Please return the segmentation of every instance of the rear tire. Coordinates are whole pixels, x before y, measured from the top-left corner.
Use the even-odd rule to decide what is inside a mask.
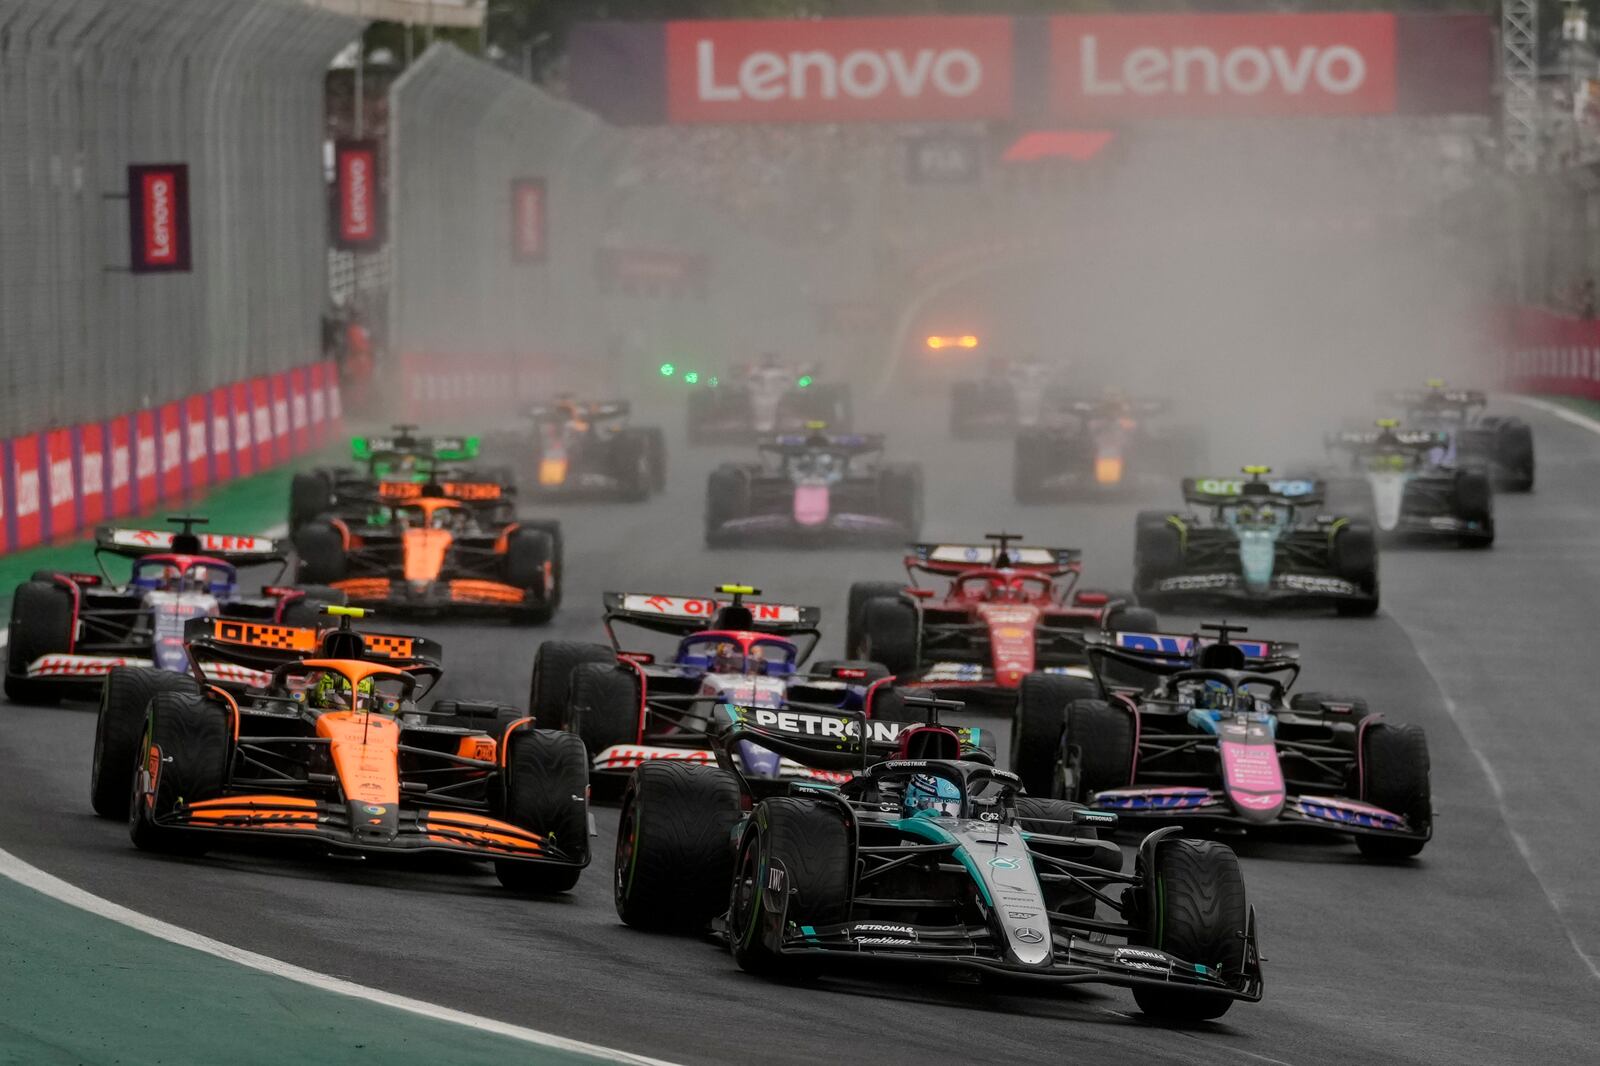
[[[916,540],[920,535],[923,519],[923,469],[915,464],[894,464],[883,467],[879,476],[879,497],[883,515],[903,526],[905,538]]]
[[[1169,519],[1173,517],[1168,512],[1146,511],[1139,513],[1136,520],[1135,573],[1135,592],[1147,603],[1149,593],[1158,582],[1179,572],[1184,564],[1184,540],[1182,530]]]
[[[663,432],[660,427],[645,427],[638,430],[645,442],[647,459],[650,476],[650,491],[657,494],[665,490],[667,475],[667,457],[665,440]]]
[[[1024,430],[1015,438],[1013,464],[1013,495],[1017,502],[1027,504],[1044,502],[1048,497],[1042,485],[1049,474],[1053,447],[1053,438],[1045,432]]]
[[[1100,691],[1093,681],[1063,675],[1032,673],[1024,677],[1019,688],[1011,758],[1012,770],[1021,778],[1027,794],[1040,798],[1059,795],[1059,773],[1066,708],[1071,701],[1096,698]]]
[[[1535,457],[1531,426],[1517,418],[1507,418],[1500,423],[1495,439],[1497,465],[1503,473],[1498,487],[1501,491],[1523,493],[1532,491],[1535,481]]]
[[[610,454],[612,465],[611,475],[617,480],[622,498],[629,502],[641,502],[649,498],[654,480],[649,451],[649,443],[641,431],[629,430],[617,436],[612,443]]]
[[[572,733],[523,727],[510,735],[504,777],[503,818],[512,824],[542,835],[555,846],[587,864],[589,853],[587,793],[589,760],[582,741]],[[497,860],[494,869],[503,887],[519,892],[545,895],[566,892],[575,887],[584,867]]]
[[[174,692],[198,699],[200,695],[199,685],[192,677],[158,669],[116,666],[111,668],[103,685],[93,745],[90,788],[91,804],[96,814],[103,818],[125,820],[129,814],[129,803],[137,759],[152,700],[161,692]]]
[[[322,608],[329,605],[342,606],[348,603],[348,596],[344,591],[321,585],[311,585],[301,587],[302,596],[289,602],[283,609],[282,624],[305,628],[317,628],[331,622],[322,612]]]
[[[197,855],[208,849],[207,833],[157,825],[155,819],[173,812],[180,803],[192,803],[220,796],[227,778],[232,751],[231,721],[227,709],[213,700],[184,693],[168,691],[157,693],[150,702],[139,763],[130,792],[129,828],[131,841],[140,849],[174,854]],[[154,750],[159,759],[154,791],[148,804],[141,788]]]
[[[727,538],[722,527],[729,521],[747,515],[750,509],[750,486],[745,471],[737,466],[728,463],[712,471],[708,478],[705,519],[705,538],[708,546],[718,546]]]
[[[1106,620],[1104,627],[1109,632],[1160,633],[1159,617],[1155,611],[1147,607],[1131,606],[1123,606],[1112,610]]]
[[[568,706],[573,670],[584,663],[616,664],[615,652],[609,646],[595,643],[564,641],[545,641],[536,649],[530,687],[529,710],[545,727],[568,728]]]
[[[343,540],[339,530],[328,521],[312,521],[300,528],[294,535],[295,550],[298,557],[297,580],[303,584],[330,585],[345,578],[347,570],[347,562]]]
[[[1461,520],[1478,523],[1478,531],[1460,534],[1458,544],[1464,548],[1487,548],[1493,545],[1495,535],[1492,502],[1492,485],[1488,474],[1484,469],[1474,468],[1457,472],[1455,500],[1458,514]]]
[[[856,657],[881,663],[893,674],[898,675],[914,670],[917,660],[917,612],[914,606],[900,599],[879,598],[868,601],[864,609],[861,646],[856,652]]]
[[[849,834],[838,812],[818,802],[794,797],[776,797],[758,803],[744,833],[735,870],[729,909],[729,941],[735,960],[746,972],[766,976],[806,972],[809,960],[777,954],[768,944],[769,938],[782,933],[781,923],[818,926],[844,922],[849,916],[854,879]],[[782,869],[784,897],[780,899],[770,887],[773,869]]]
[[[42,581],[31,581],[18,586],[13,601],[8,639],[5,693],[12,702],[45,705],[54,704],[77,688],[87,692],[86,687],[54,680],[32,679],[25,676],[28,666],[43,655],[67,653],[73,645],[74,629],[73,595],[64,586]]]
[[[1364,776],[1361,799],[1391,812],[1405,816],[1410,824],[1420,830],[1431,829],[1432,810],[1429,754],[1424,730],[1417,725],[1376,722],[1368,727],[1362,738],[1362,757]],[[1362,834],[1355,838],[1362,855],[1376,859],[1395,860],[1413,857],[1423,850],[1427,841]]]
[[[1132,717],[1128,712],[1101,699],[1078,699],[1067,705],[1061,744],[1061,762],[1072,771],[1065,783],[1066,798],[1086,803],[1100,790],[1126,786],[1132,781],[1135,752],[1135,729]]]
[[[577,666],[572,673],[571,688],[564,727],[576,733],[595,758],[613,746],[633,743],[637,740],[640,718],[640,690],[638,677],[630,666],[585,663]]]
[[[726,906],[733,868],[731,836],[742,814],[739,786],[732,774],[718,768],[668,760],[642,763],[631,777],[624,795],[618,829],[613,882],[616,911],[623,922],[633,928],[676,933],[700,933]]]
[[[861,647],[863,638],[865,607],[869,600],[881,598],[897,599],[904,587],[902,582],[855,582],[849,586],[847,605],[845,655],[861,659]]]
[[[331,480],[324,471],[295,474],[291,482],[289,508],[289,529],[291,534],[329,510],[334,503]]]
[[[519,608],[513,614],[513,620],[525,624],[543,624],[549,621],[559,605],[558,562],[555,539],[545,530],[523,527],[514,531],[509,538],[503,564],[506,583],[525,592],[536,592],[538,599],[531,605]],[[548,588],[546,584],[547,567],[549,576]]]
[[[1369,616],[1375,613],[1379,606],[1378,551],[1376,533],[1371,523],[1364,518],[1351,519],[1335,533],[1330,549],[1330,567],[1335,575],[1356,585],[1365,596],[1358,599],[1342,599],[1336,602],[1336,612],[1342,616]]]
[[[1217,841],[1176,838],[1159,842],[1154,869],[1146,874],[1155,879],[1154,898],[1160,902],[1155,914],[1148,916],[1148,945],[1184,960],[1227,972],[1242,968],[1249,913],[1243,878],[1235,853]],[[1141,1010],[1155,1018],[1184,1022],[1221,1018],[1233,1004],[1233,997],[1224,994],[1169,987],[1136,986],[1132,993]]]

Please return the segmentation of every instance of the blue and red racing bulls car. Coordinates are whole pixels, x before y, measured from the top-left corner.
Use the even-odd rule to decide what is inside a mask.
[[[713,761],[709,735],[719,707],[738,707],[790,730],[823,735],[840,710],[862,711],[872,686],[888,676],[880,665],[868,662],[826,661],[802,668],[818,639],[819,608],[745,600],[760,593],[750,586],[722,585],[716,591],[724,600],[630,593],[605,593],[605,624],[611,645],[545,642],[535,656],[531,700],[537,716],[580,734],[590,752],[597,781],[620,781],[640,763],[661,759],[706,763]],[[837,779],[837,775],[804,768],[753,744],[739,747],[740,768],[752,777]],[[618,624],[678,638],[674,650],[659,660],[652,653],[624,650],[614,631]],[[872,723],[873,733],[891,741],[899,728],[895,723]]]
[[[1125,821],[1253,830],[1289,826],[1351,834],[1363,854],[1381,859],[1418,855],[1433,833],[1427,740],[1421,727],[1391,723],[1370,711],[1364,700],[1316,693],[1287,694],[1300,671],[1296,644],[1234,638],[1244,630],[1226,625],[1204,625],[1215,636],[1138,633],[1091,634],[1088,653],[1102,697],[1072,700],[1065,706],[1056,792],[1100,810],[1113,811]]]
[[[17,702],[50,703],[62,698],[97,698],[104,676],[116,666],[151,667],[182,672],[190,668],[182,637],[188,619],[212,616],[299,625],[314,620],[323,604],[345,603],[343,594],[325,587],[266,585],[256,597],[241,593],[238,569],[276,563],[280,580],[286,567],[284,544],[261,536],[195,532],[203,518],[178,516],[179,531],[103,527],[96,530],[96,558],[102,569],[100,574],[40,571],[15,591],[10,625],[5,682],[6,696]],[[262,682],[260,673],[224,663],[213,676],[215,682],[239,685]],[[106,555],[132,559],[131,577],[117,586],[103,564]]]

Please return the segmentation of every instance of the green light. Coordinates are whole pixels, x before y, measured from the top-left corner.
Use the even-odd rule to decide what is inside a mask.
[[[684,381],[689,384],[693,385],[698,383],[699,379],[698,373],[694,371],[689,371],[684,376]]]
[[[707,382],[708,386],[714,388],[719,385],[719,379],[715,376],[711,376]]]
[[[797,384],[799,388],[808,388],[813,382],[813,378],[809,374],[798,378]]]
[[[676,368],[671,362],[661,364],[659,370],[661,375],[665,377],[670,377],[674,375]]]

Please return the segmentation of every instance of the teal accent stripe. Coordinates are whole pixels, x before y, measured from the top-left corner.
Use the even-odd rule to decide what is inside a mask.
[[[914,836],[920,836],[932,843],[949,844],[956,844],[954,853],[956,858],[968,871],[979,888],[986,905],[992,908],[994,904],[985,880],[973,860],[958,843],[955,837],[932,819],[920,818],[900,819],[894,824],[899,828]]]

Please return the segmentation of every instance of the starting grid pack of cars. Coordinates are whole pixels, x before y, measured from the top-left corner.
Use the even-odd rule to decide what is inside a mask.
[[[606,592],[601,642],[543,641],[533,657],[527,706],[428,698],[443,673],[443,648],[386,624],[407,611],[496,613],[523,624],[546,621],[561,605],[563,545],[559,523],[522,516],[518,500],[577,496],[643,501],[665,486],[666,450],[659,429],[631,425],[628,404],[560,400],[533,410],[517,468],[482,465],[480,439],[395,432],[354,441],[355,467],[306,471],[291,485],[290,542],[203,530],[204,519],[183,515],[171,530],[99,529],[96,553],[127,559],[130,577],[40,571],[14,597],[4,687],[14,702],[100,699],[90,783],[94,811],[126,822],[138,848],[191,854],[252,837],[288,838],[347,852],[448,852],[490,862],[507,889],[538,895],[572,890],[591,861],[589,797],[621,802],[611,884],[623,922],[665,934],[716,933],[747,972],[781,978],[870,961],[1061,983],[1100,982],[1127,987],[1149,1016],[1181,1020],[1211,1019],[1264,991],[1256,924],[1237,857],[1207,832],[1324,831],[1391,862],[1420,854],[1433,832],[1427,741],[1420,727],[1388,720],[1356,696],[1295,690],[1302,650],[1223,623],[1168,633],[1156,612],[1179,604],[1326,604],[1353,616],[1377,610],[1379,543],[1415,534],[1474,548],[1493,543],[1493,490],[1527,491],[1534,478],[1528,426],[1485,414],[1482,394],[1443,388],[1385,395],[1385,418],[1328,435],[1329,468],[1282,477],[1261,466],[1218,477],[1176,467],[1201,453],[1160,404],[1112,394],[1088,400],[1065,394],[1041,367],[1011,367],[954,390],[951,427],[958,437],[1015,433],[1017,499],[1098,498],[1148,477],[1180,479],[1181,507],[1138,515],[1132,590],[1085,586],[1080,552],[993,532],[963,543],[922,542],[922,469],[890,460],[884,437],[848,431],[849,392],[765,365],[694,411],[698,439],[749,441],[755,457],[713,469],[706,489],[706,545],[906,543],[906,581],[852,583],[841,619],[847,659],[811,660],[825,623],[820,608],[766,599],[754,586]],[[1011,720],[1009,751],[963,717],[970,707]],[[256,592],[239,575],[272,568]]]

